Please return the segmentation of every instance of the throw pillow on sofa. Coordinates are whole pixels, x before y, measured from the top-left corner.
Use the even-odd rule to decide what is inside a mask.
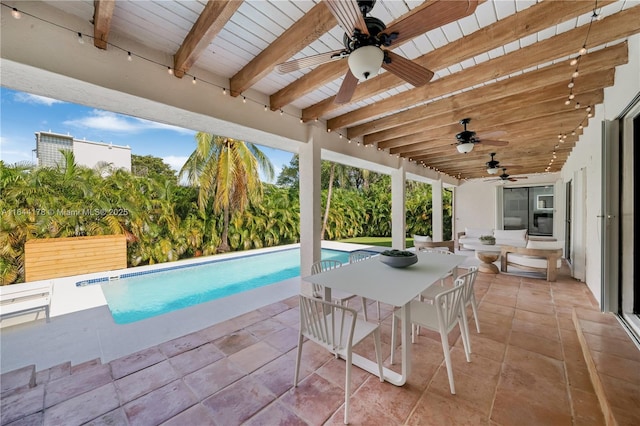
[[[477,228],[467,228],[469,227],[465,228],[465,233],[464,237],[467,238],[479,238],[480,236],[487,235],[493,235],[494,233],[493,229]]]

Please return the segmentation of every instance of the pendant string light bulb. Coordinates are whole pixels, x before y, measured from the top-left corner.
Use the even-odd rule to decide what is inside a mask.
[[[127,52],[127,61],[132,62],[133,59],[132,56],[131,52]]]
[[[81,45],[85,43],[81,32],[78,32],[77,35],[77,39],[79,44],[81,44]]]
[[[21,12],[19,12],[15,7],[13,8],[12,9],[11,14],[14,19],[21,19],[22,15]]]

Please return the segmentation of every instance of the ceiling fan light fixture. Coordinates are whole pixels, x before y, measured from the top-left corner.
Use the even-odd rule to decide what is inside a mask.
[[[465,154],[470,152],[473,150],[474,144],[471,142],[467,142],[465,143],[459,143],[456,147],[458,151],[458,152],[463,153]]]
[[[361,47],[351,52],[348,58],[348,65],[353,75],[360,81],[366,81],[369,77],[377,75],[384,59],[384,52],[379,47],[372,45]]]
[[[487,167],[487,173],[494,175],[498,173],[499,171],[500,170],[496,167],[492,167],[494,168],[489,167],[488,169]]]

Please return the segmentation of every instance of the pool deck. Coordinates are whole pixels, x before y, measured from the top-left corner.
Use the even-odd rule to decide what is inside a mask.
[[[467,364],[458,331],[449,334],[457,394],[450,393],[439,334],[423,330],[414,345],[413,373],[405,386],[395,387],[357,368],[352,369],[351,425],[457,425],[468,424],[492,426],[529,425],[602,425],[607,423],[592,381],[579,335],[577,319],[585,341],[594,345],[591,358],[600,370],[606,400],[611,401],[612,423],[622,426],[640,425],[640,411],[632,401],[640,386],[639,376],[628,373],[640,371],[640,355],[612,315],[598,313],[597,304],[585,284],[571,279],[565,266],[554,283],[507,274],[479,274],[475,287],[482,334],[476,331],[474,320],[469,316],[473,361]],[[97,358],[78,364],[67,359],[48,369],[26,367],[3,375],[0,420],[3,425],[138,425],[257,426],[283,424],[292,425],[342,425],[343,416],[344,362],[310,341],[304,344],[299,387],[292,387],[299,322],[296,295],[211,326],[213,310],[204,312],[206,328],[171,339],[167,334],[162,342],[106,363]],[[86,335],[74,336],[73,331],[91,328],[82,321],[89,316],[81,312],[64,316],[74,321],[52,322],[49,326],[69,326],[69,332],[60,337],[80,348]],[[382,304],[382,349],[385,366],[398,370],[399,364],[389,365],[392,307]],[[373,357],[373,344],[371,337],[353,349],[361,355]],[[143,322],[146,334],[163,324],[152,319]],[[34,342],[26,353],[46,352],[45,343]],[[195,307],[181,310],[189,314],[173,320],[191,320]],[[359,309],[358,297],[352,307]]]
[[[0,372],[4,373],[34,363],[38,372],[66,361],[76,364],[99,358],[105,363],[123,356],[202,329],[288,298],[298,294],[300,290],[300,276],[256,289],[128,324],[115,324],[99,284],[78,287],[74,284],[85,279],[102,277],[110,273],[101,273],[56,279],[51,305],[51,320],[47,324],[44,319],[32,320],[14,325],[6,324],[0,330]],[[381,249],[369,246],[331,242],[323,242],[323,248],[350,251],[361,249]],[[297,244],[250,251],[251,253],[276,251],[300,246]],[[229,258],[245,256],[250,252],[245,251],[219,255],[214,258]],[[201,263],[206,258],[188,259],[181,263]],[[153,265],[156,269],[168,265]],[[143,267],[138,270],[151,269],[154,267]],[[130,268],[119,272],[132,272]]]

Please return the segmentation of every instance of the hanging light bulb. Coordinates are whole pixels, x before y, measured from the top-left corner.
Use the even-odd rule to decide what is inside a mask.
[[[173,75],[173,70],[169,65],[168,70],[169,71],[167,71],[169,75]]]
[[[195,76],[194,75],[192,82],[193,85],[196,85],[197,81]]]
[[[577,78],[579,75],[579,73],[577,69],[572,75],[573,78]]]
[[[575,106],[575,109],[579,109],[580,108],[580,104],[578,101]]]
[[[591,112],[592,109],[589,105],[586,109],[587,112]]]
[[[127,52],[127,61],[132,62],[133,59],[132,56],[131,52]]]
[[[16,8],[13,8],[11,12],[12,17],[15,19],[21,19],[22,15]]]
[[[246,98],[247,97],[243,96],[243,103],[247,104],[246,103]]]
[[[300,123],[304,123],[303,122],[302,116],[299,120]]]
[[[585,46],[583,46],[579,51],[579,55],[583,55],[587,53],[587,50]]]
[[[223,95],[226,95],[227,93],[226,88],[223,88]]]
[[[78,43],[80,44],[84,44],[84,40],[82,36],[82,33],[80,32],[77,33],[78,37]]]
[[[267,110],[268,112],[268,107],[265,103],[264,108],[265,113]],[[300,120],[302,123],[302,118]]]
[[[572,100],[575,98],[575,94],[571,93],[570,92],[569,99]]]
[[[281,108],[280,110],[280,114],[281,116],[285,113],[284,112]]]
[[[573,88],[574,86],[574,82],[572,81],[570,81],[568,85],[568,88]]]
[[[570,105],[571,101],[570,103],[570,100],[567,99],[565,102],[565,105]]]
[[[570,66],[575,66],[577,64],[578,60],[579,59],[575,58],[570,61]]]

